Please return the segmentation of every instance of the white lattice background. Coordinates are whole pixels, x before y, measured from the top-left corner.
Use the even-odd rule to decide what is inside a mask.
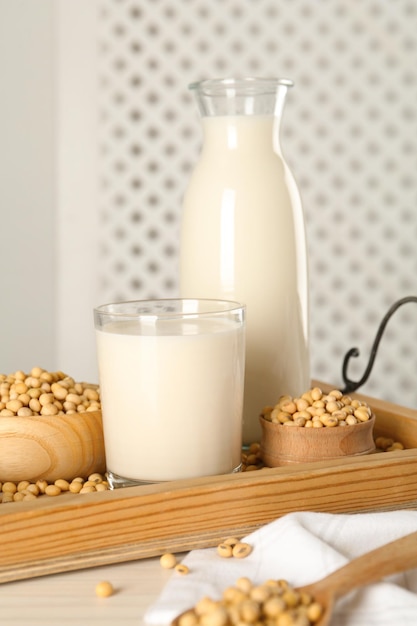
[[[182,195],[200,146],[200,128],[196,108],[187,91],[187,84],[198,79],[233,75],[284,76],[293,79],[296,87],[289,93],[283,125],[282,146],[301,190],[308,229],[311,285],[311,375],[340,386],[343,354],[354,345],[362,352],[349,369],[351,378],[361,377],[377,327],[390,305],[401,297],[417,294],[417,3],[413,0],[194,0],[99,0],[100,185],[101,300],[177,296],[178,229]],[[417,306],[409,303],[397,312],[386,330],[371,379],[361,391],[417,407]]]

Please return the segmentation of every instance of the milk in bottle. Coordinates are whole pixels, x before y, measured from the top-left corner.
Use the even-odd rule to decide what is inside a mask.
[[[246,360],[243,435],[244,443],[249,444],[260,439],[259,415],[264,405],[275,404],[281,394],[299,395],[309,388],[308,317],[308,276],[304,218],[297,187],[280,151],[279,128],[283,103],[290,81],[262,79],[224,79],[192,84],[202,116],[203,143],[200,157],[188,185],[184,198],[180,242],[180,288],[182,297],[213,297],[237,301],[246,305]]]

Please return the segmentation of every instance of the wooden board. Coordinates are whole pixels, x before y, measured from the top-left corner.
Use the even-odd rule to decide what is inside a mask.
[[[232,475],[226,475],[122,489],[114,491],[80,495],[62,495],[56,498],[43,497],[34,502],[0,505],[2,548],[0,552],[0,583],[54,573],[155,556],[167,551],[178,552],[215,545],[228,534],[242,536],[283,515],[295,511],[318,511],[334,513],[348,513],[417,508],[417,411],[354,394],[370,403],[377,416],[375,434],[393,437],[412,449],[339,460],[297,465]]]

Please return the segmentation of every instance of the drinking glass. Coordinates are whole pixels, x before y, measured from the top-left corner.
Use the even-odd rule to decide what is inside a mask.
[[[97,307],[94,312],[105,450],[109,484],[111,488],[234,472],[239,471],[241,463],[245,349],[245,306],[237,302],[207,299],[163,299],[112,303]]]

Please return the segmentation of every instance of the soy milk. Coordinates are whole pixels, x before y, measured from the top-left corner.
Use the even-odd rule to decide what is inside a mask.
[[[180,255],[180,284],[182,297],[212,297],[240,301],[246,305],[246,364],[243,433],[245,444],[260,440],[260,430],[258,417],[264,405],[275,404],[282,393],[296,396],[309,388],[307,273],[305,233],[301,204],[294,181],[280,153],[274,116],[266,115],[227,115],[202,118],[204,136],[202,152],[184,197]]]
[[[244,327],[230,319],[202,318],[186,319],[160,319],[154,327],[151,319],[147,330],[146,323],[135,321],[112,322],[104,326],[104,330],[96,330],[97,346],[107,467],[113,473],[133,480],[153,482],[233,472],[240,466],[241,454],[244,357]]]

